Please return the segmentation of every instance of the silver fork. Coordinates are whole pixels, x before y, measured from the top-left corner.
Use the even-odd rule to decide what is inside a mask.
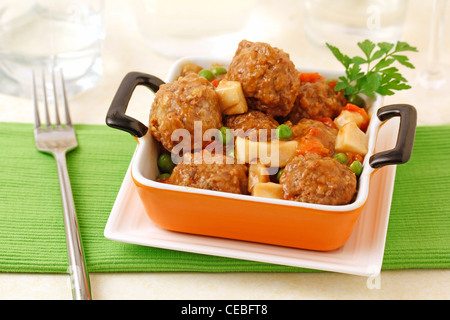
[[[56,122],[53,126],[50,119],[45,81],[45,73],[43,70],[41,79],[43,98],[42,98],[45,109],[45,127],[42,126],[39,115],[39,105],[37,93],[37,84],[35,71],[33,74],[32,80],[33,86],[33,98],[35,118],[34,131],[36,146],[39,151],[53,154],[56,161],[63,205],[65,230],[69,261],[69,271],[71,279],[73,300],[90,300],[91,298],[89,277],[86,269],[86,265],[81,243],[70,181],[67,168],[66,157],[67,152],[76,148],[78,144],[76,138],[75,131],[71,122],[63,75],[61,69],[59,77],[61,83],[62,93],[66,119],[65,124],[61,124],[59,113],[56,85],[55,72],[51,71]]]

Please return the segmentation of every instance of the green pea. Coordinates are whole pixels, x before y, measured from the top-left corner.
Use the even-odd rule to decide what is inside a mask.
[[[156,180],[162,180],[170,177],[172,175],[169,173],[165,173],[158,175],[156,178]]]
[[[282,124],[278,126],[276,130],[276,134],[279,140],[280,139],[288,139],[292,137],[292,132],[291,127],[285,124]]]
[[[360,161],[356,160],[357,161],[353,161],[352,163],[349,167],[355,174],[356,176],[360,176],[360,175],[362,172],[362,165]]]
[[[214,67],[210,69],[212,70],[211,71],[214,76],[223,75],[221,74],[226,74],[227,72],[227,70],[225,68],[221,67]]]
[[[348,162],[348,158],[345,153],[339,153],[333,156],[333,157],[341,163],[343,164],[347,164]]]
[[[172,172],[175,165],[172,160],[171,157],[171,155],[169,154],[163,153],[165,154],[161,154],[158,158],[157,164],[159,169],[162,173],[170,173]]]
[[[219,132],[218,137],[219,141],[220,141],[224,144],[228,144],[231,140],[232,139],[232,135],[231,130],[227,127],[221,127]]]
[[[284,168],[280,168],[278,172],[276,177],[278,182],[280,181],[280,178],[284,170]]]
[[[199,71],[198,75],[201,77],[203,77],[210,81],[214,79],[214,75],[213,74],[210,70],[206,69],[201,69],[203,70]]]
[[[366,107],[365,106],[365,102],[364,101],[359,95],[355,94],[352,94],[348,96],[347,95],[347,99],[349,103],[356,105],[362,108]]]

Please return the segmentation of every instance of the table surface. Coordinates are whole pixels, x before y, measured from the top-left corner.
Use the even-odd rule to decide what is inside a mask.
[[[377,279],[328,272],[320,273],[148,273],[90,273],[93,299],[398,299],[450,299],[449,270],[383,270]],[[103,76],[97,86],[70,99],[73,123],[103,124],[108,107],[123,76],[130,71],[140,71],[153,74],[164,79],[175,58],[163,56],[153,51],[135,23],[133,6],[139,5],[139,1],[106,1],[106,33],[103,56],[104,70]],[[297,66],[339,69],[342,68],[327,49],[311,43],[304,33],[305,10],[302,1],[286,0],[279,1],[258,0],[251,22],[260,26],[249,33],[249,40],[267,42],[288,52]],[[436,125],[450,123],[450,96],[444,96],[435,103],[429,96],[442,94],[442,91],[425,90],[417,84],[417,76],[426,66],[431,6],[431,1],[409,0],[402,39],[419,48],[419,53],[411,55],[411,60],[416,66],[415,70],[402,70],[412,85],[412,89],[386,98],[385,103],[410,103],[418,109],[418,125]],[[69,278],[67,274],[20,274],[0,273],[0,299],[72,299]],[[31,100],[0,94],[0,121],[33,123]],[[129,114],[144,121],[148,116],[151,96],[137,90],[128,111]],[[450,42],[444,41],[441,50],[441,60],[443,64],[450,64]],[[445,40],[450,36],[450,20],[443,28]],[[450,13],[450,6],[446,7],[446,18]]]

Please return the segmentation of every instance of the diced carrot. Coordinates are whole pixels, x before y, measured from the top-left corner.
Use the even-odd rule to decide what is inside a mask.
[[[330,86],[332,89],[336,89],[335,88],[337,84],[337,81],[335,80],[332,80],[328,81],[329,88]]]
[[[348,111],[355,112],[359,113],[363,118],[364,119],[364,123],[360,126],[360,128],[362,131],[366,131],[367,128],[370,121],[370,118],[367,113],[365,109],[357,106],[353,104],[349,103],[342,109]]]
[[[219,80],[215,79],[211,81],[212,85],[215,87],[217,87],[219,83]]]
[[[300,141],[297,148],[297,153],[303,155],[310,153],[314,153],[323,156],[325,156],[329,154],[329,149],[325,148],[321,142],[315,139],[313,139],[308,141],[304,140]]]
[[[349,165],[355,161],[361,161],[359,162],[363,163],[364,157],[362,155],[352,152],[345,152],[345,155],[346,153],[348,159],[348,163]]]
[[[337,127],[333,120],[329,117],[326,117],[322,118],[316,118],[314,119],[323,123],[327,126],[331,128],[337,128]]]
[[[354,104],[348,103],[347,103],[345,107],[342,109],[345,110],[352,111],[361,113],[362,112],[366,113],[364,109]]]
[[[301,82],[313,82],[324,81],[325,79],[323,76],[318,73],[300,73],[300,75],[299,77]]]
[[[320,128],[311,128],[304,136],[300,138],[297,149],[297,153],[304,155],[308,153],[315,153],[324,156],[329,154],[330,150],[324,147],[323,143],[321,142],[320,137],[323,132]]]

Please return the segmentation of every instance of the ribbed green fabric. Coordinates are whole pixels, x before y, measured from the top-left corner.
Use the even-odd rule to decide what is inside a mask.
[[[129,134],[100,125],[76,125],[79,147],[67,155],[68,166],[89,272],[142,272],[188,271],[211,272],[300,272],[306,269],[153,248],[117,242],[106,239],[102,234],[137,143]],[[60,193],[55,161],[52,156],[41,153],[35,148],[32,124],[0,123],[0,272],[66,273],[68,265]],[[398,166],[385,250],[383,269],[422,268],[450,268],[450,209],[448,205],[450,197],[450,126],[418,127],[412,160],[406,164]]]
[[[384,256],[383,268],[388,269],[417,268],[450,268],[450,126],[446,126],[426,127],[418,127],[417,130],[413,154],[409,162],[397,167],[395,183]]]

